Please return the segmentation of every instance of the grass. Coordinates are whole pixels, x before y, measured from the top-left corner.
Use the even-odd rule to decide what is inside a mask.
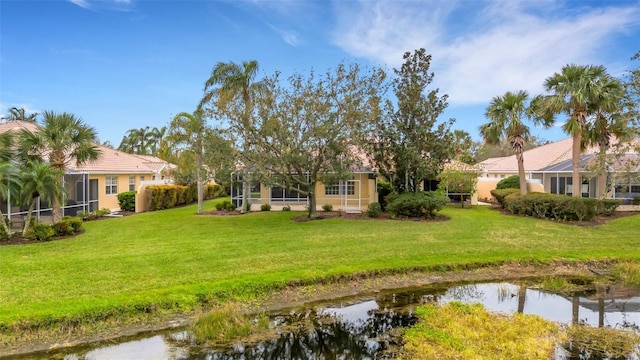
[[[636,216],[621,218],[599,227],[579,227],[529,218],[506,216],[484,207],[468,209],[446,208],[442,213],[450,217],[450,221],[430,222],[331,219],[301,223],[290,221],[291,217],[301,215],[294,212],[257,212],[240,216],[197,216],[194,206],[84,223],[85,232],[75,238],[29,245],[0,247],[0,332],[84,324],[107,319],[159,312],[185,312],[234,299],[245,300],[292,283],[307,284],[358,273],[379,272],[400,272],[412,269],[430,269],[497,264],[508,262],[538,262],[622,259],[633,263],[640,259],[637,235],[640,231],[640,218]],[[215,200],[205,202],[205,210],[214,210]]]
[[[213,309],[206,314],[199,317],[192,328],[196,341],[201,344],[215,345],[226,344],[233,340],[241,339],[258,334],[267,332],[269,329],[269,317],[262,315],[254,318],[243,314],[238,305],[233,303],[232,303]]]
[[[420,323],[406,330],[403,336],[405,353],[402,358],[411,360],[426,359],[472,359],[476,360],[489,359],[515,359],[530,360],[551,358],[560,335],[559,327],[554,323],[533,315],[526,315],[517,313],[512,316],[497,315],[486,311],[481,304],[468,305],[453,301],[440,307],[436,305],[426,305],[417,309],[416,313]]]

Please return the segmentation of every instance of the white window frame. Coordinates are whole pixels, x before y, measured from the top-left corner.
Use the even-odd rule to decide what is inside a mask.
[[[136,176],[134,175],[130,175],[129,178],[129,191],[133,191],[135,190],[136,180]]]
[[[116,176],[105,176],[105,191],[106,195],[117,195],[118,191],[118,177]]]

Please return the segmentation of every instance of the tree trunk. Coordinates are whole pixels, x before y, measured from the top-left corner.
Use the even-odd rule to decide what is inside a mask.
[[[310,191],[308,195],[308,196],[309,218],[314,219],[318,217],[317,213],[316,204],[317,204],[315,191]],[[315,186],[315,182],[314,184],[310,184],[310,188],[314,188]]]
[[[607,178],[606,157],[607,146],[601,143],[600,148],[600,170],[597,181],[597,186],[598,192],[597,197],[603,199],[607,197],[608,188],[607,187]]]
[[[579,320],[579,297],[575,294],[572,298],[572,324],[578,324]]]
[[[1,211],[0,212],[0,221],[2,221],[2,227],[4,230],[6,235],[8,236],[11,234],[7,223],[9,219],[10,218],[5,219]]]
[[[62,217],[62,213],[61,202],[58,196],[54,196],[51,200],[52,212],[52,223],[56,223],[60,222]]]
[[[27,212],[27,216],[24,223],[23,227],[22,236],[26,236],[27,231],[29,227],[31,221],[33,210],[34,212],[35,205],[37,198],[33,199],[32,199],[31,203]]]
[[[203,212],[203,189],[202,170],[201,172],[202,166],[202,154],[198,154],[196,155],[197,165],[197,199],[198,203],[197,214],[202,214]]]
[[[525,305],[526,299],[526,289],[527,291],[526,285],[522,284],[519,288],[518,295],[518,305],[517,312],[519,313],[523,313]]]
[[[580,129],[573,135],[572,154],[572,181],[573,197],[581,197],[581,179],[579,171],[579,166],[581,154],[582,129]]]
[[[244,172],[242,186],[243,189],[242,194],[241,209],[241,213],[245,213],[249,205],[249,198],[251,189],[250,188],[249,173],[245,168]]]
[[[523,153],[521,148],[517,149],[516,150],[516,155],[518,170],[520,191],[521,195],[526,195],[528,191],[527,190],[527,183],[524,166],[524,160]]]

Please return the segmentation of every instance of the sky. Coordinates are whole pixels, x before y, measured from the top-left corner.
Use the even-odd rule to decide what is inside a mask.
[[[427,1],[319,0],[314,1],[282,0],[179,1],[175,0],[0,0],[0,114],[6,114],[11,107],[24,108],[27,113],[49,111],[73,113],[95,128],[101,141],[108,141],[117,147],[128,129],[167,126],[175,114],[193,111],[202,97],[204,84],[217,62],[257,60],[260,68],[258,78],[280,72],[285,76],[294,73],[324,72],[342,62],[390,70],[402,64],[402,53],[424,47],[432,57],[431,69],[435,74],[431,87],[448,96],[449,106],[440,119],[456,118],[453,128],[465,130],[479,141],[478,127],[487,121],[483,114],[491,99],[508,91],[526,90],[532,95],[543,93],[543,81],[567,64],[604,65],[612,76],[622,77],[628,70],[640,67],[640,62],[629,59],[640,50],[640,0],[569,1],[555,0],[459,0]],[[566,138],[558,125],[548,130],[533,128],[534,135],[551,141]]]

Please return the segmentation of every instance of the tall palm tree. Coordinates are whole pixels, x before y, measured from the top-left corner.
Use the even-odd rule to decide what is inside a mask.
[[[169,137],[172,143],[176,145],[184,145],[196,155],[196,170],[198,205],[197,214],[203,214],[203,189],[202,166],[203,153],[206,124],[202,117],[202,111],[198,110],[191,114],[182,111],[174,117],[170,125],[169,132]]]
[[[38,113],[34,113],[27,115],[26,116],[25,110],[26,109],[22,108],[13,107],[9,109],[9,114],[6,118],[9,120],[13,121],[17,120],[20,121],[35,122],[37,117]]]
[[[153,127],[150,132],[151,136],[149,146],[152,155],[157,156],[161,147],[163,141],[167,130],[167,126],[162,126],[161,128]]]
[[[584,147],[583,134],[587,128],[587,117],[593,113],[594,105],[603,94],[603,82],[610,77],[603,66],[596,66],[592,65],[584,66],[570,64],[564,66],[560,73],[556,73],[546,79],[544,83],[544,89],[552,94],[543,97],[538,115],[552,122],[557,114],[564,114],[568,117],[562,127],[564,131],[572,136],[572,179],[573,197],[581,197],[581,178],[579,172],[579,163],[582,151]]]
[[[18,176],[13,165],[8,162],[0,162],[0,199],[5,200],[10,200],[14,198],[19,198],[18,189],[19,185]],[[8,226],[8,222],[5,220],[1,210],[0,211],[0,221],[5,234],[10,235],[10,230]]]
[[[587,145],[598,146],[599,148],[598,163],[597,167],[599,172],[598,181],[598,192],[601,197],[605,197],[607,190],[606,184],[607,180],[606,158],[608,150],[610,147],[612,137],[623,138],[629,134],[629,118],[621,113],[624,90],[622,83],[618,80],[610,76],[602,78],[602,87],[601,95],[590,104],[590,110],[593,114],[593,118],[585,130],[583,142]]]
[[[71,165],[80,166],[85,163],[97,160],[101,156],[101,152],[96,144],[97,138],[95,129],[85,124],[83,120],[70,113],[57,113],[50,111],[45,111],[42,125],[33,133],[27,130],[21,131],[19,145],[21,154],[25,157],[39,159],[47,162],[55,169],[60,171],[56,176],[61,185],[64,173]],[[60,198],[54,196],[51,201],[53,222],[59,222],[62,216]]]
[[[208,80],[205,82],[204,95],[197,109],[202,109],[204,105],[217,98],[219,107],[230,104],[238,104],[242,105],[241,114],[239,119],[231,119],[238,129],[236,130],[242,135],[243,145],[243,153],[245,165],[245,170],[243,176],[243,194],[242,198],[241,211],[245,211],[248,203],[249,187],[250,182],[249,177],[250,173],[246,172],[249,148],[247,138],[253,107],[253,98],[264,89],[265,85],[262,81],[256,82],[254,81],[258,71],[258,64],[256,60],[244,61],[240,64],[229,62],[228,63],[220,62],[215,65]]]
[[[32,214],[35,208],[38,198],[45,201],[53,201],[60,198],[64,191],[61,183],[59,180],[64,174],[63,170],[53,168],[50,164],[44,163],[40,161],[29,161],[24,166],[20,175],[20,191],[24,204],[28,205],[28,209],[22,233],[24,237],[31,223]]]
[[[533,115],[532,106],[528,105],[529,100],[529,96],[527,92],[523,90],[513,92],[507,92],[503,95],[494,97],[487,108],[484,116],[491,121],[480,126],[480,131],[486,143],[494,145],[499,144],[506,139],[509,143],[516,157],[520,184],[520,192],[523,196],[527,194],[527,184],[525,176],[524,163],[524,147],[526,142],[530,137],[530,128],[522,121],[525,119],[531,119],[538,122]],[[550,122],[541,122],[546,127],[550,126]]]

